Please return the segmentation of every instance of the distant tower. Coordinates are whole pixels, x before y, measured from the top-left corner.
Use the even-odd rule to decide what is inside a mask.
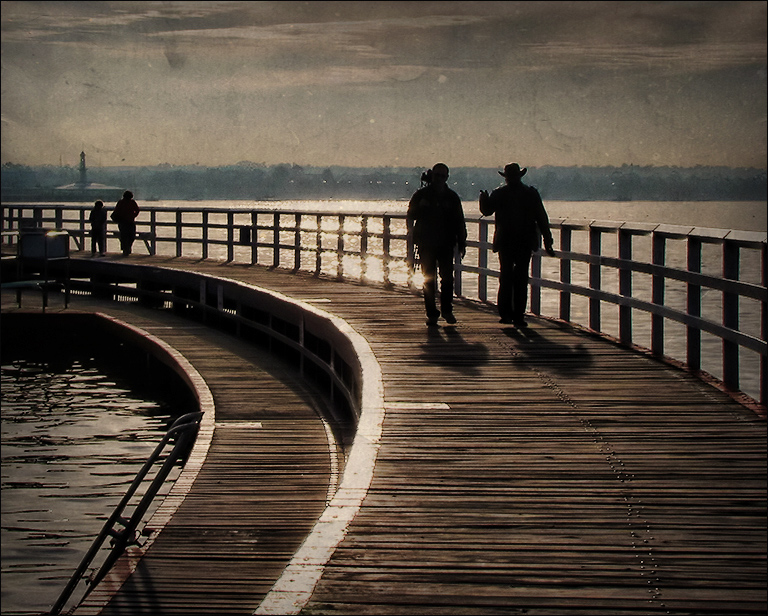
[[[80,158],[80,164],[79,168],[80,178],[79,183],[81,186],[85,186],[87,182],[86,181],[86,168],[85,155],[84,151],[81,151]]]

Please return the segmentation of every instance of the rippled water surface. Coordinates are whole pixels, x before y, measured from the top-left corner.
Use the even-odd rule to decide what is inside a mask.
[[[7,359],[4,355],[2,368],[2,614],[41,613],[50,609],[106,520],[145,461],[165,433],[171,417],[178,414],[172,403],[150,399],[115,367],[93,358],[82,357],[55,364],[23,357]]]

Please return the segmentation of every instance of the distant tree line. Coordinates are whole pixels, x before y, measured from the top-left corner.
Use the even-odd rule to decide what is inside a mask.
[[[231,166],[209,167],[199,166],[97,167],[87,169],[87,181],[132,190],[140,200],[220,200],[317,199],[407,200],[419,186],[423,168],[392,168],[311,167],[287,164],[270,166],[249,162],[242,162]],[[545,200],[591,201],[595,200],[716,201],[766,201],[766,171],[761,169],[696,166],[692,168],[624,165],[620,167],[530,167],[524,181],[537,186]],[[56,187],[77,182],[80,178],[78,167],[56,166],[32,167],[7,163],[2,166],[2,199],[9,200],[54,193]],[[504,182],[495,169],[458,167],[451,169],[450,185],[464,200],[475,200],[480,189],[490,189]]]

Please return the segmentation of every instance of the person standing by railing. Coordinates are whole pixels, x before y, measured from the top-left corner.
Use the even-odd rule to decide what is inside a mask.
[[[506,184],[492,191],[490,195],[484,189],[479,196],[479,208],[484,217],[495,213],[495,229],[493,241],[493,251],[499,255],[500,277],[497,301],[497,307],[501,323],[523,327],[527,326],[524,316],[528,299],[529,270],[532,254],[540,247],[542,236],[545,249],[550,256],[554,256],[553,241],[548,216],[539,193],[535,187],[523,184],[521,180],[528,168],[521,169],[518,163],[511,163],[498,173],[506,179]]]
[[[91,239],[92,237],[91,252],[93,257],[98,250],[99,256],[105,256],[106,250],[107,214],[104,204],[101,200],[97,200],[89,215],[89,221],[91,225]]]
[[[409,203],[407,215],[409,227],[413,229],[413,241],[418,250],[418,254],[424,279],[423,292],[428,325],[434,326],[441,315],[450,324],[457,323],[453,311],[454,279],[454,252],[457,246],[462,258],[466,250],[467,230],[461,200],[457,193],[447,187],[449,168],[443,163],[438,163],[421,177],[426,184],[414,193]],[[436,305],[437,283],[438,273],[440,278],[440,311]]]
[[[118,224],[122,254],[126,256],[131,254],[133,243],[136,237],[136,225],[135,220],[138,215],[140,210],[138,205],[134,199],[132,191],[125,191],[122,198],[118,201],[111,216],[112,220]]]

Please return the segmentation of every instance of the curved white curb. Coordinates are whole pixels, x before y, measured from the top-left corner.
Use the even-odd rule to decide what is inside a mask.
[[[138,565],[141,559],[184,500],[202,467],[210,448],[215,427],[215,406],[213,396],[204,379],[194,367],[181,353],[164,341],[146,331],[104,313],[94,312],[97,316],[114,324],[121,329],[129,331],[139,339],[149,342],[149,345],[167,355],[176,366],[177,371],[193,391],[203,414],[194,443],[180,474],[158,508],[145,525],[144,532],[151,531],[146,541],[139,547],[128,547],[109,572],[87,598],[84,604],[76,608],[72,613],[77,615],[98,614],[125,582]]]

